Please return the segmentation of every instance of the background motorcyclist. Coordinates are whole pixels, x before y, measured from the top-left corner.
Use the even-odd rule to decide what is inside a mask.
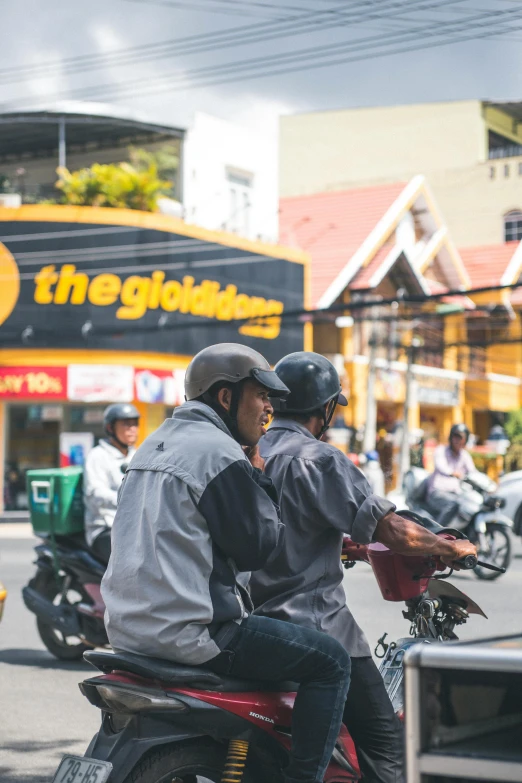
[[[465,555],[475,553],[475,547],[467,542],[444,541],[421,527],[394,514],[395,505],[373,493],[365,477],[340,450],[321,440],[333,416],[337,404],[346,405],[336,369],[324,356],[308,352],[297,352],[282,359],[274,368],[290,391],[284,410],[280,408],[260,445],[261,456],[265,458],[265,469],[279,491],[285,537],[281,551],[262,569],[252,574],[250,586],[257,614],[319,630],[340,641],[351,656],[352,676],[343,719],[356,744],[364,780],[382,783],[401,783],[403,772],[403,742],[401,725],[394,712],[382,679],[372,659],[368,643],[347,606],[340,558],[343,534],[348,533],[356,543],[380,542],[400,554],[438,554],[448,563]]]
[[[102,584],[108,636],[114,650],[138,653],[194,666],[201,665],[223,675],[272,682],[290,680],[301,683],[293,712],[291,761],[285,772],[287,781],[307,783],[322,781],[338,735],[350,676],[350,658],[340,644],[326,635],[268,618],[253,616],[250,597],[243,585],[246,572],[262,568],[279,547],[284,534],[272,481],[252,465],[259,462],[256,447],[273,412],[271,399],[289,392],[263,357],[251,348],[235,344],[221,344],[208,347],[195,356],[187,370],[185,381],[186,402],[141,445],[125,476],[113,528],[113,553]]]
[[[461,480],[475,470],[474,464],[471,456],[465,447],[469,437],[469,430],[465,424],[454,424],[450,430],[449,445],[440,444],[434,452],[434,471],[428,480],[427,491],[427,498],[428,508],[439,524],[448,527],[458,512],[460,504],[459,497],[461,493]]]
[[[104,427],[107,437],[91,450],[86,459],[83,478],[85,511],[85,533],[87,542],[95,554],[103,563],[108,564],[111,552],[111,529],[116,512],[117,496],[126,468],[136,451],[135,446],[139,432],[139,412],[134,405],[126,403],[108,405],[104,413]]]

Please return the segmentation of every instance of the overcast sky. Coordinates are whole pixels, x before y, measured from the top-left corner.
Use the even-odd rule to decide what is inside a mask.
[[[275,133],[278,114],[322,109],[469,98],[522,99],[522,2],[515,0],[251,0],[46,0],[0,0],[0,104],[27,108],[40,107],[64,100],[88,98],[107,102],[147,115],[150,120],[186,124],[194,110],[201,110]],[[266,74],[267,69],[278,71],[277,75],[243,79],[246,67],[240,62],[257,58],[258,62],[246,66]],[[494,36],[429,48],[430,44],[475,34],[482,36],[495,32]],[[336,64],[312,70],[302,66],[334,59]],[[384,52],[420,46],[419,50],[378,56]],[[223,30],[223,38],[208,37]],[[103,62],[102,69],[89,67]]]

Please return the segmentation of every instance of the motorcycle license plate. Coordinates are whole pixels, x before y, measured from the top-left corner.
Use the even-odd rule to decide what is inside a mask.
[[[65,755],[62,760],[57,770],[53,779],[53,783],[105,783],[110,775],[113,767],[112,763],[91,758]]]

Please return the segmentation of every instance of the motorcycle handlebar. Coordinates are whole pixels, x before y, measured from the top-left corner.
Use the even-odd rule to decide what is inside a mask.
[[[471,570],[478,566],[491,570],[502,573],[506,573],[506,568],[500,567],[495,565],[478,560],[477,556],[469,555],[454,562],[462,568],[462,569],[467,570]]]

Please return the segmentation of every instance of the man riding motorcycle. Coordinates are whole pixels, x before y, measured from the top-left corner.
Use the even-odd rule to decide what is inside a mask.
[[[460,504],[459,499],[461,492],[461,480],[476,469],[470,454],[465,447],[469,438],[469,430],[465,424],[454,424],[450,431],[448,447],[442,444],[434,451],[434,471],[428,480],[427,491],[427,499],[428,507],[438,523],[445,527],[449,526],[458,512]]]
[[[205,666],[219,674],[276,682],[290,680],[300,684],[293,715],[291,761],[285,772],[287,782],[320,783],[332,753],[340,726],[349,682],[350,658],[340,644],[322,633],[253,614],[249,595],[243,584],[246,572],[263,568],[282,542],[284,527],[280,521],[276,494],[270,479],[252,465],[258,461],[257,444],[273,411],[271,399],[284,397],[289,391],[259,353],[241,344],[218,344],[202,350],[188,366],[185,382],[186,401],[140,446],[124,477],[113,527],[113,553],[102,585],[108,637],[115,651],[136,652],[185,664]]]
[[[282,408],[274,400],[275,417],[260,445],[261,456],[265,459],[265,471],[272,479],[280,495],[282,521],[285,525],[285,540],[279,553],[251,577],[250,587],[257,615],[288,621],[303,627],[314,628],[338,640],[352,657],[352,676],[343,719],[355,742],[364,779],[384,783],[399,783],[403,778],[403,744],[401,724],[395,715],[382,679],[372,659],[367,641],[346,604],[340,559],[343,534],[349,534],[355,542],[363,544],[376,541],[401,554],[437,554],[448,564],[468,554],[475,554],[475,547],[466,541],[448,542],[394,513],[395,505],[373,493],[366,478],[341,451],[321,440],[329,425],[337,405],[347,405],[336,369],[324,356],[310,352],[298,352],[283,358],[274,369],[291,391]]]
[[[103,440],[88,454],[84,469],[85,534],[87,542],[95,554],[103,563],[108,564],[111,552],[111,529],[116,512],[117,496],[126,467],[136,452],[134,447],[138,437],[140,413],[133,404],[117,403],[108,406],[104,412],[104,427],[107,439]]]

